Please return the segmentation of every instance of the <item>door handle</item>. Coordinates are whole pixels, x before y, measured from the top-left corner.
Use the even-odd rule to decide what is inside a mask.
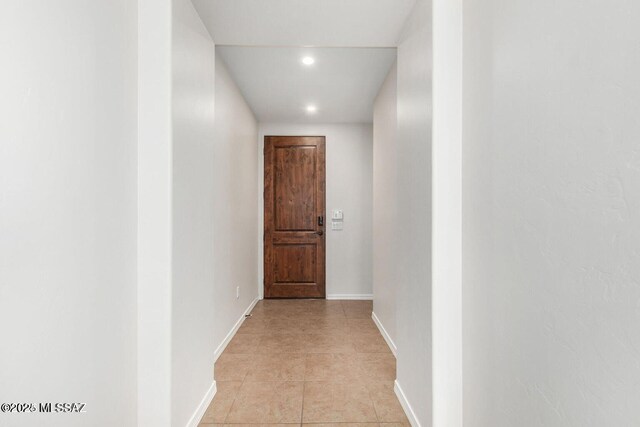
[[[316,231],[315,233],[320,236],[324,235],[323,234],[323,232],[321,229],[320,231]]]

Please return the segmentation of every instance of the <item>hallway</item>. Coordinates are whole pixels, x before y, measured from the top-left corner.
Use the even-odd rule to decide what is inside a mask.
[[[345,426],[368,427],[640,427],[640,78],[640,1],[414,0],[189,0],[31,1],[0,1],[0,94],[0,333],[0,427],[52,427]]]
[[[410,425],[394,393],[393,384],[396,376],[395,359],[371,318],[372,301],[302,300],[261,300],[255,307],[215,364],[215,378],[218,390],[200,425],[204,426],[225,423],[263,424],[268,423],[306,424],[319,423],[386,423]]]

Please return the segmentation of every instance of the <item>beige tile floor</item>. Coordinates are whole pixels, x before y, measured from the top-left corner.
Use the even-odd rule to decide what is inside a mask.
[[[199,425],[206,426],[229,424],[285,424],[313,424],[319,427],[329,424],[396,427],[410,425],[393,391],[396,361],[371,318],[372,301],[278,300],[264,300],[259,302],[215,364],[215,377],[217,384],[217,393]]]

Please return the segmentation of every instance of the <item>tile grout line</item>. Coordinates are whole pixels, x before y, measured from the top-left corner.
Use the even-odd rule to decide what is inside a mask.
[[[301,410],[300,421],[300,425],[301,427],[304,421],[304,397],[306,388],[306,359],[305,361],[305,376],[302,378],[305,378],[304,382],[303,380],[302,400]]]
[[[300,425],[301,427],[304,421],[304,397],[306,388],[307,376],[306,378],[307,372],[307,366],[309,353],[305,353],[305,359],[303,377],[303,382],[302,399],[301,416],[300,421]]]
[[[244,384],[247,376],[248,374],[248,369],[244,376],[242,381],[239,383],[241,383],[235,396],[234,397],[230,407],[226,414],[225,419],[223,423],[224,424],[228,423],[228,418],[230,413],[233,408],[234,404],[237,399]]]
[[[376,407],[375,402],[371,394],[371,390],[365,385],[366,388],[373,407],[374,408],[374,412],[376,416],[378,423],[379,425],[381,422],[381,418]]]
[[[244,385],[249,372],[249,370],[247,370],[244,375],[239,388],[238,391],[234,397],[231,405],[229,408],[225,417],[225,421],[222,423],[225,424],[228,422],[228,418],[241,390],[242,390],[243,385]],[[257,353],[253,353],[254,356]]]

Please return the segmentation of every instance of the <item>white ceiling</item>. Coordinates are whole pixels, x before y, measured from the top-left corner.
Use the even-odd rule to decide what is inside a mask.
[[[396,56],[396,48],[276,48],[217,46],[216,50],[221,56],[242,93],[259,120],[263,122],[310,123],[363,123],[372,121],[374,99]],[[301,59],[306,56],[312,56],[316,62],[311,66],[302,65]],[[317,112],[310,114],[305,109],[310,104],[317,107]]]
[[[371,47],[395,47],[402,27],[416,0],[192,0],[216,44],[227,45],[268,46]]]

